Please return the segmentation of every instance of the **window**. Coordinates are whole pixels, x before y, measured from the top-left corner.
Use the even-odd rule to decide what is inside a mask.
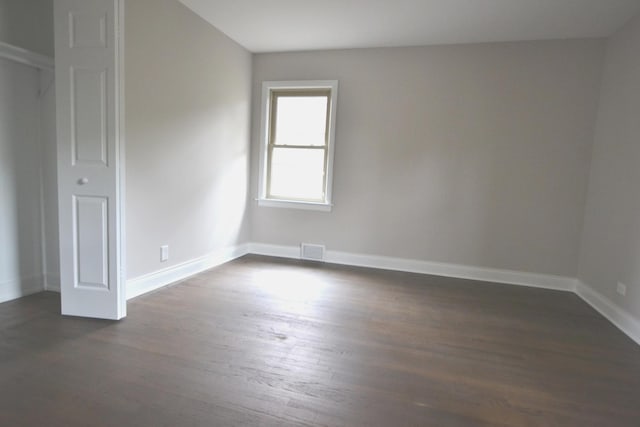
[[[262,138],[260,170],[260,191],[258,202],[260,206],[285,207],[331,211],[331,192],[337,89],[338,81],[302,81],[300,82],[263,82],[262,119]]]

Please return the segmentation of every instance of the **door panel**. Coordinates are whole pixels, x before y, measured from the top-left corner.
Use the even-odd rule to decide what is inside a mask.
[[[74,287],[79,288],[89,288],[109,291],[108,226],[108,199],[101,197],[74,197],[75,201],[74,221],[75,243],[75,249],[74,266],[75,270],[74,279]]]
[[[69,10],[69,39],[71,48],[107,48],[107,14],[103,14],[98,11],[82,11],[78,9]]]
[[[123,168],[122,93],[123,84],[122,67],[123,55],[121,29],[123,22],[123,0],[54,0],[58,151],[58,169],[62,314],[111,319],[120,319],[126,315],[126,300],[124,266]]]
[[[71,75],[71,119],[72,123],[71,130],[71,139],[74,164],[91,164],[108,166],[107,158],[108,154],[107,131],[107,112],[108,108],[106,76],[106,69],[96,70],[78,69],[72,67],[70,71]]]

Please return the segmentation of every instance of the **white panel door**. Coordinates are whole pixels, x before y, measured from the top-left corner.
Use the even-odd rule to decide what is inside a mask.
[[[126,315],[126,301],[124,259],[123,173],[124,169],[122,105],[123,76],[122,72],[123,42],[121,35],[123,20],[123,0],[54,0],[58,155],[58,180],[62,314],[109,319],[120,319]]]

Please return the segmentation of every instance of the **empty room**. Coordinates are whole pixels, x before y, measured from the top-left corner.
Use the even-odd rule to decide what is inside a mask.
[[[0,426],[438,426],[640,426],[640,17],[640,0],[272,0],[0,0]]]

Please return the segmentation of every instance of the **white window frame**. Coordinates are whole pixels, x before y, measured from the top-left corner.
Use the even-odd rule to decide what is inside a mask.
[[[337,80],[316,80],[312,81],[264,81],[262,86],[260,147],[259,183],[258,206],[314,210],[327,212],[332,210],[332,192],[335,139],[335,130],[338,84]],[[269,198],[267,194],[268,153],[268,149],[271,119],[271,92],[285,89],[298,90],[307,90],[328,89],[330,93],[327,147],[325,190],[325,202],[315,202]]]

